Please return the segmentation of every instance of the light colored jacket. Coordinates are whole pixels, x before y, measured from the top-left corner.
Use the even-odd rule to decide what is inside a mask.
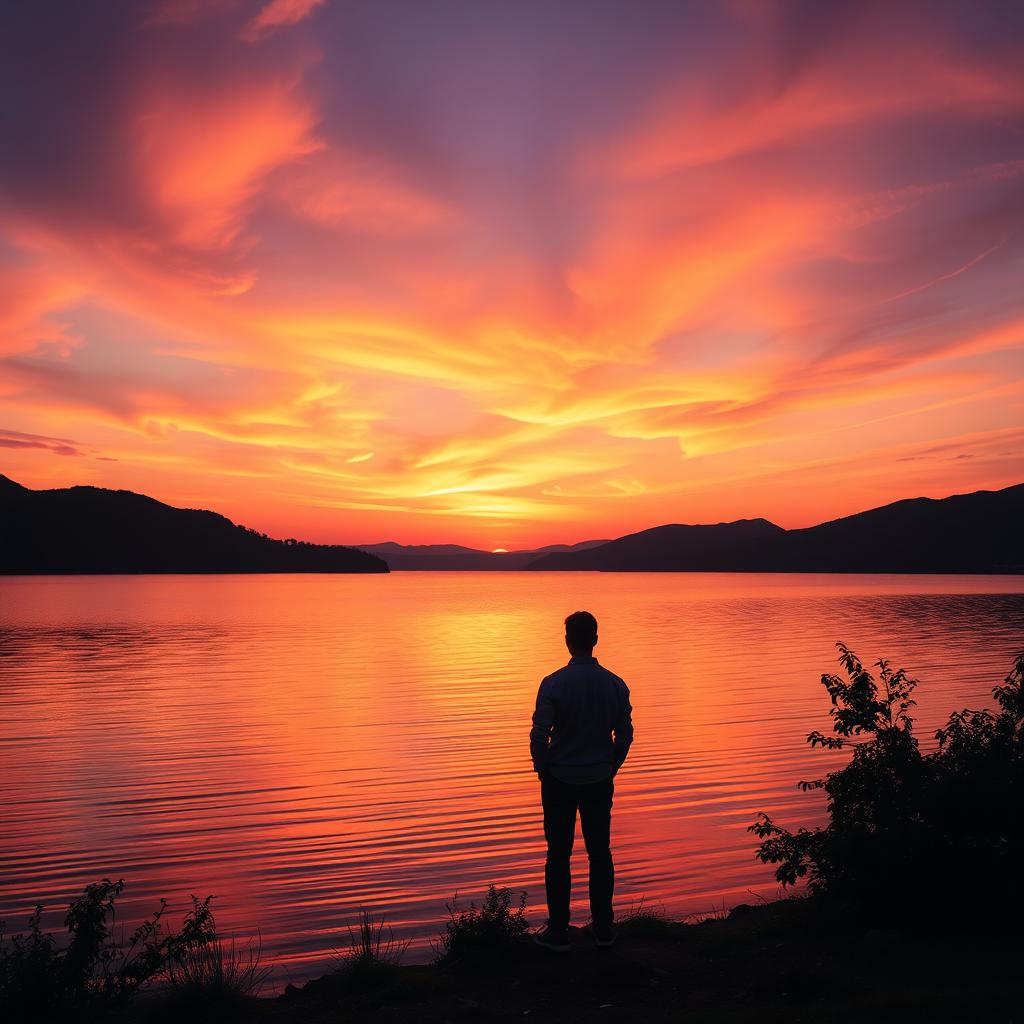
[[[628,687],[623,680],[599,664],[595,657],[573,656],[567,665],[543,679],[539,688],[530,736],[531,757],[536,771],[549,773],[559,781],[575,784],[598,782],[615,774],[625,760],[634,735]]]

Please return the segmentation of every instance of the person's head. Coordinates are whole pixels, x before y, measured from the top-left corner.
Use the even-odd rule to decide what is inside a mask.
[[[586,611],[578,611],[569,615],[565,620],[565,639],[566,645],[571,655],[590,655],[598,640],[597,621],[593,615]]]

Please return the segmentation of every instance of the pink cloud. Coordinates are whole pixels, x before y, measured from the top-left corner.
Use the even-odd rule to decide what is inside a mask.
[[[459,16],[406,6],[177,1],[140,12],[113,5],[55,27],[20,8],[0,59],[0,87],[24,100],[0,110],[0,395],[9,414],[6,453],[37,482],[69,478],[40,438],[74,437],[77,450],[105,452],[100,480],[210,505],[226,498],[246,522],[303,522],[322,539],[355,539],[385,513],[399,539],[489,540],[500,530],[500,546],[639,528],[666,519],[770,513],[788,524],[842,512],[844,479],[877,496],[896,486],[997,485],[1021,477],[1024,461],[997,441],[1019,416],[1024,347],[1019,279],[1024,252],[1022,27],[1015,16],[922,7],[740,4],[689,8],[483,5]],[[972,459],[917,457],[914,452],[960,446]]]
[[[270,0],[250,22],[243,33],[243,38],[253,42],[271,32],[297,23],[309,17],[326,0]]]

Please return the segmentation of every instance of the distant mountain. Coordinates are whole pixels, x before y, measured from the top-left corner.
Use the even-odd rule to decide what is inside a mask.
[[[140,494],[85,486],[48,490],[30,490],[0,474],[0,573],[271,573],[282,572],[387,573],[387,563],[374,555],[346,547],[276,540],[237,525],[215,512],[175,508]]]
[[[538,548],[498,553],[456,545],[401,545],[394,542],[355,545],[358,549],[384,558],[392,570],[407,571],[489,571],[522,570],[539,557],[549,552],[577,551],[608,543],[606,540],[591,540],[572,545],[550,545]]]
[[[785,533],[782,528],[763,519],[708,525],[666,525],[631,534],[584,551],[550,553],[529,564],[530,569],[561,570],[642,571],[713,571],[721,568],[733,558],[738,550],[744,550],[756,542],[764,542]]]
[[[569,545],[563,544],[551,544],[534,549],[535,553],[539,554],[559,552],[581,551],[609,543],[609,539],[588,540]]]
[[[939,499],[909,499],[808,528],[788,531],[762,518],[707,525],[663,525],[615,539],[497,553],[456,545],[405,545],[389,542],[349,547],[273,539],[235,524],[215,512],[175,508],[138,493],[83,486],[34,492],[0,474],[0,574],[49,573],[386,572],[390,569],[469,571],[519,570],[664,571],[1024,573],[1024,485]]]
[[[1023,484],[993,492],[982,491],[940,499],[909,499],[808,528],[786,531],[763,520],[747,520],[714,526],[663,526],[630,535],[585,552],[548,555],[528,564],[531,570],[844,572],[857,573],[926,572],[1024,573],[1024,488]]]

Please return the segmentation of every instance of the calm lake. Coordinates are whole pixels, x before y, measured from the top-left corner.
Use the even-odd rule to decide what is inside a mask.
[[[119,920],[129,925],[166,896],[176,922],[192,894],[213,894],[220,927],[243,941],[259,931],[278,986],[323,972],[360,907],[382,914],[421,959],[444,923],[446,900],[480,898],[490,881],[528,890],[533,924],[544,922],[539,786],[529,767],[528,730],[538,680],[567,660],[560,622],[573,609],[588,608],[600,619],[599,659],[629,682],[637,739],[616,787],[613,827],[619,912],[642,900],[681,917],[777,894],[771,870],[756,861],[746,827],[761,809],[789,825],[821,822],[822,794],[799,792],[796,783],[843,764],[847,753],[810,751],[803,739],[812,728],[830,729],[820,673],[837,669],[833,641],[845,640],[866,662],[885,657],[920,679],[917,733],[925,747],[953,708],[986,706],[1024,642],[1024,577],[666,574],[396,573],[388,576],[41,577],[0,579],[0,917],[16,932],[37,901],[53,908],[45,920],[58,928],[67,903],[86,883],[107,876],[128,881]],[[585,853],[577,841],[575,924],[586,919]]]

